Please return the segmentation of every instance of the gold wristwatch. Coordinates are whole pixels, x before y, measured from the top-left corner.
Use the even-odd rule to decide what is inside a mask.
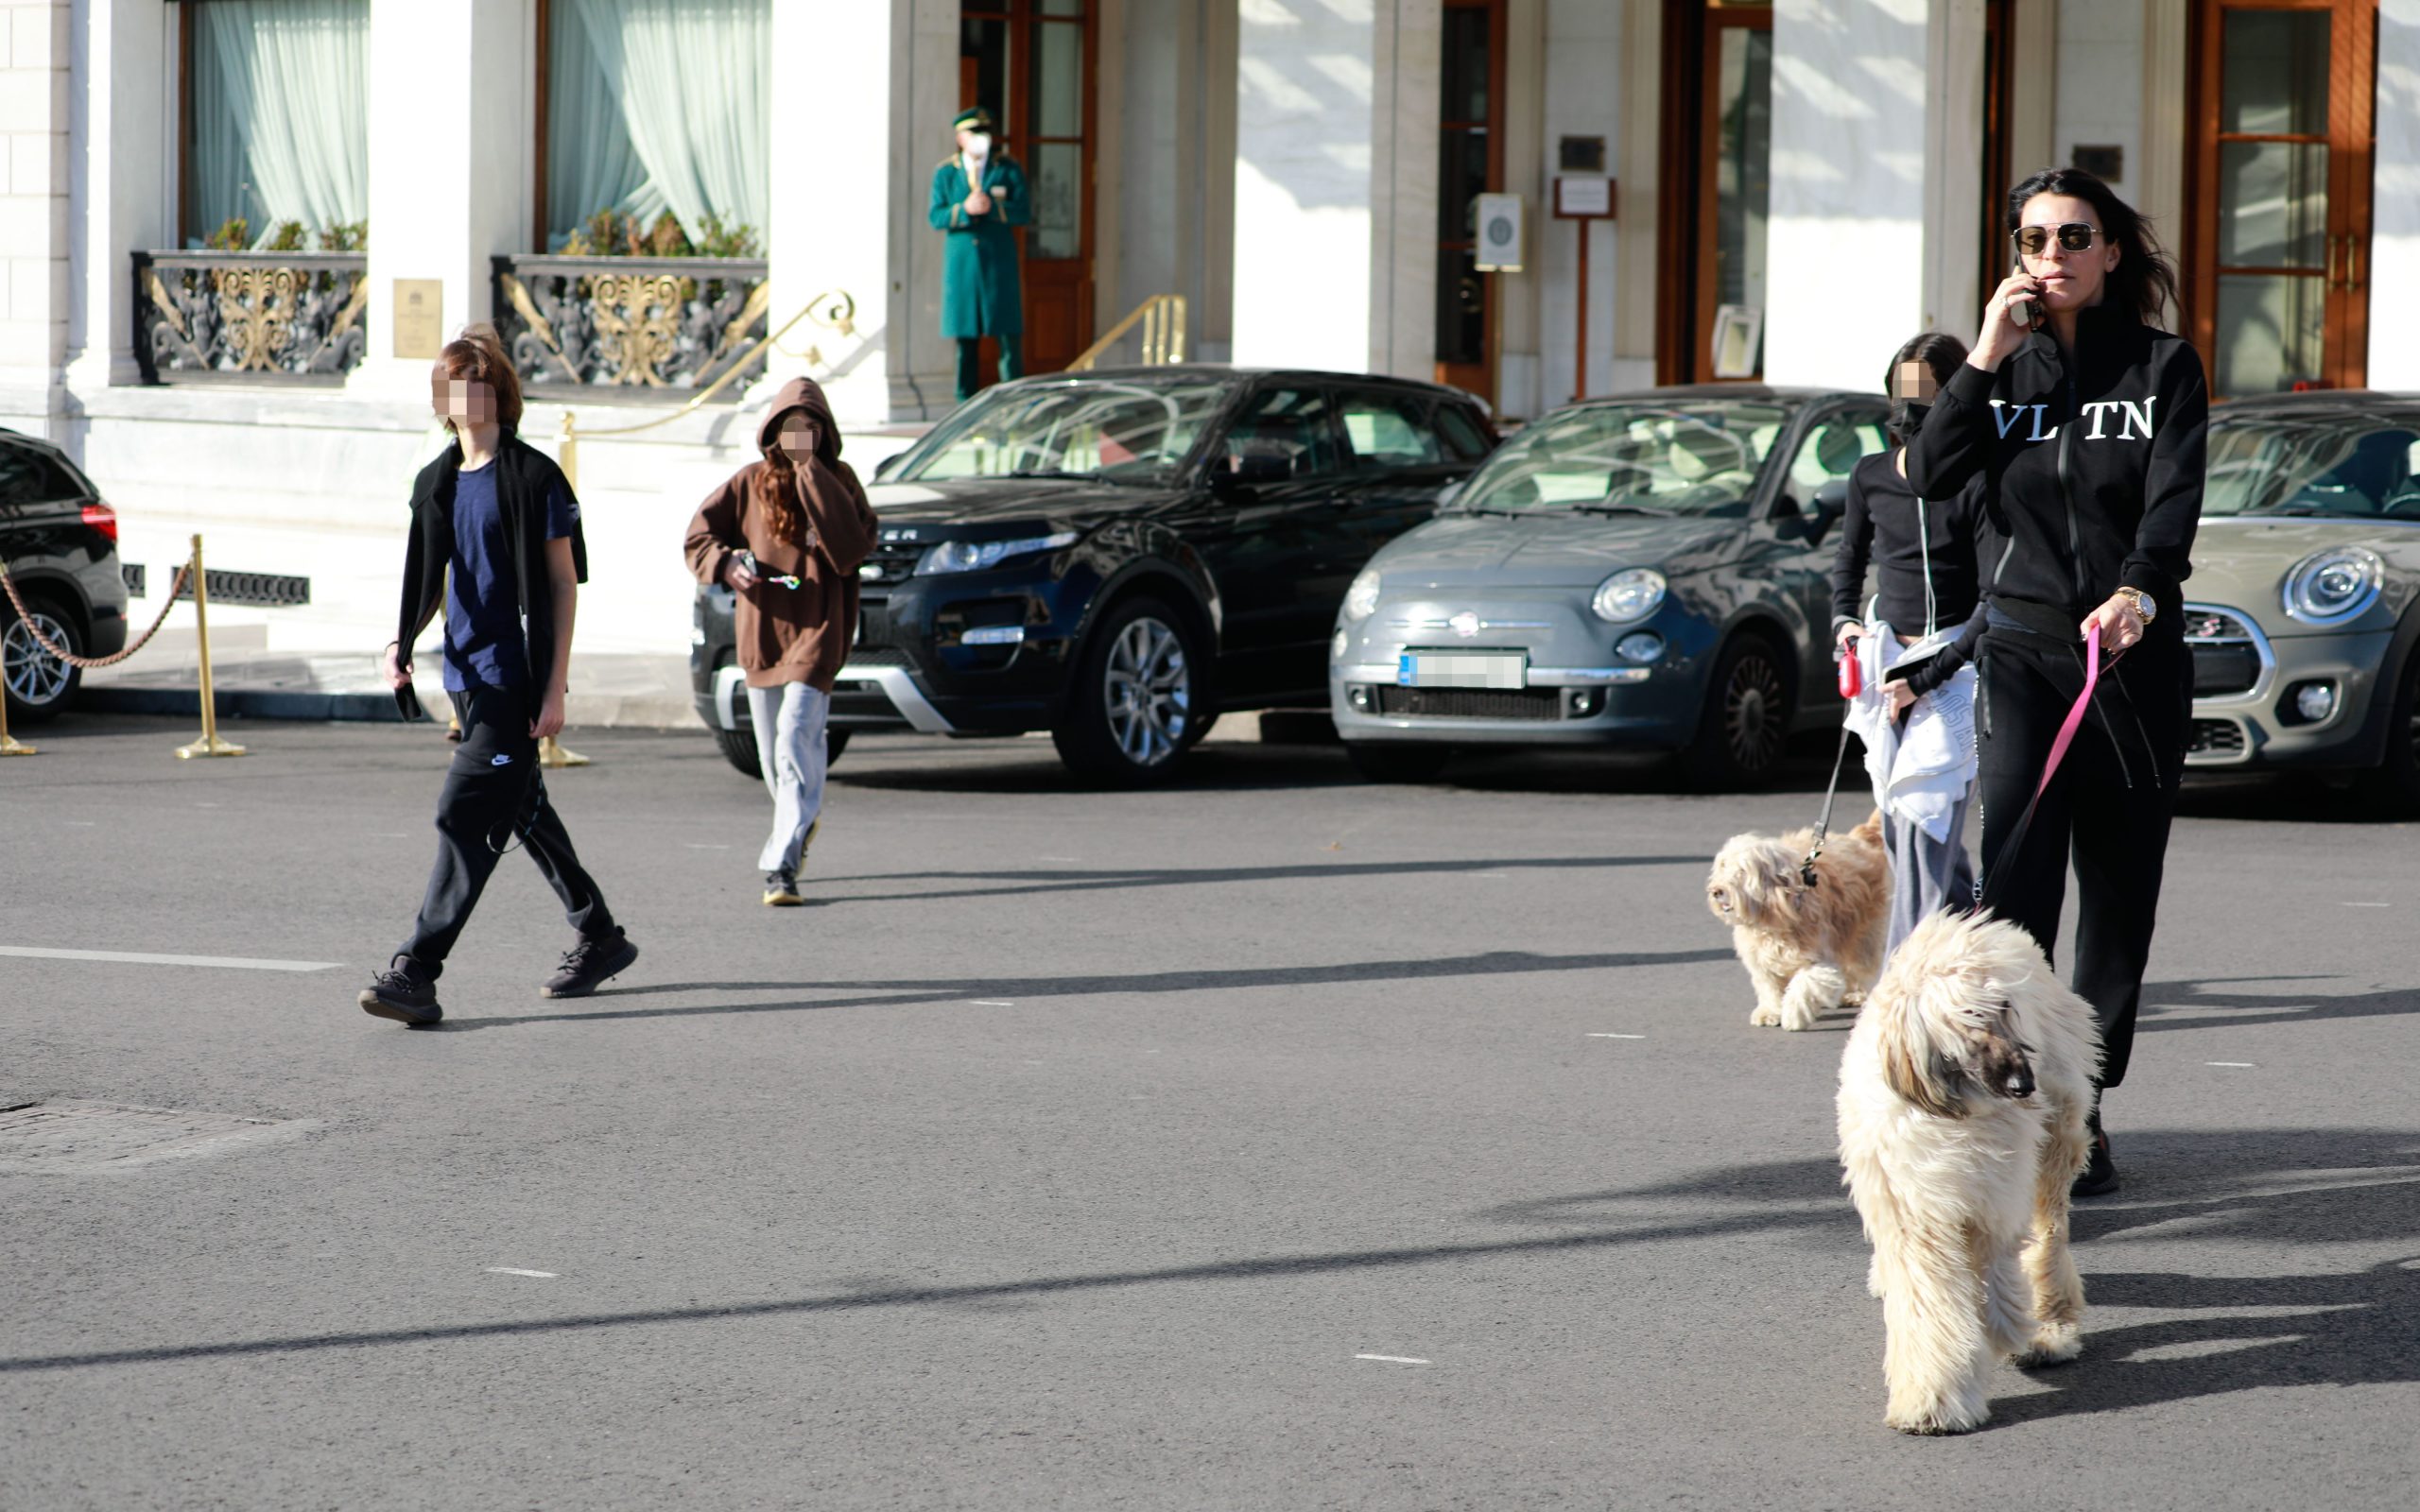
[[[2148,627],[2156,616],[2156,603],[2149,595],[2138,589],[2129,586],[2121,586],[2116,592],[2127,597],[2143,624]]]

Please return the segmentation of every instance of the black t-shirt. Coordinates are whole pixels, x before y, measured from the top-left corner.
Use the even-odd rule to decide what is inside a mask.
[[[1887,452],[1864,457],[1852,472],[1831,577],[1833,623],[1864,619],[1868,567],[1873,567],[1879,614],[1902,634],[1923,635],[1927,622],[1927,576],[1929,570],[1932,622],[1941,628],[1962,625],[1972,615],[1978,598],[1977,529],[1980,488],[1969,486],[1948,501],[1922,502],[1897,469],[1895,453]]]

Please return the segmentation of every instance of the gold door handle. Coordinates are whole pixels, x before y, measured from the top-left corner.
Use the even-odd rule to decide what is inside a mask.
[[[2339,289],[2343,286],[2340,280],[2340,272],[2342,238],[2332,234],[2328,239],[2328,261],[2326,276],[2327,285],[2331,290]]]
[[[2360,271],[2361,243],[2353,235],[2348,233],[2344,238],[2347,249],[2345,288],[2349,291],[2358,291],[2364,285]]]

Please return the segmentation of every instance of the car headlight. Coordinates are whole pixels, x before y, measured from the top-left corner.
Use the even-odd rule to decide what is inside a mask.
[[[2385,563],[2376,552],[2360,546],[2345,546],[2315,552],[2295,564],[2286,576],[2283,592],[2284,608],[2290,617],[2308,626],[2324,627],[2343,624],[2359,616],[2375,603],[2381,590]]]
[[[1353,579],[1344,596],[1342,611],[1346,623],[1356,623],[1368,617],[1374,611],[1379,598],[1380,579],[1375,570],[1366,568]]]
[[[986,569],[1011,558],[1067,546],[1079,539],[1076,532],[1059,532],[1045,536],[978,542],[945,541],[928,549],[919,560],[914,570],[917,575],[961,573]]]
[[[1592,611],[1601,619],[1616,625],[1645,619],[1659,608],[1666,596],[1668,584],[1661,573],[1642,568],[1618,571],[1599,586],[1591,601]]]

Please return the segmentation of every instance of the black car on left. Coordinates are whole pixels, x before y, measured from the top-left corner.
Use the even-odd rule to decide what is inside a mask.
[[[0,674],[9,720],[28,723],[48,719],[68,706],[80,683],[80,672],[42,649],[42,638],[80,656],[112,656],[126,644],[128,592],[119,561],[117,516],[93,485],[57,446],[36,438],[0,428],[0,557],[26,607],[23,616],[6,595],[0,595]]]
[[[1137,784],[1164,776],[1221,711],[1324,705],[1328,642],[1346,586],[1381,544],[1426,520],[1492,448],[1495,434],[1477,401],[1451,387],[1372,376],[1177,365],[1026,379],[986,389],[879,470],[868,494],[881,523],[875,550],[861,569],[862,617],[831,704],[832,748],[864,729],[976,737],[1048,730],[1065,765],[1091,780]],[[710,585],[698,593],[691,673],[698,708],[736,766],[753,773],[757,758],[735,657],[729,590]]]

